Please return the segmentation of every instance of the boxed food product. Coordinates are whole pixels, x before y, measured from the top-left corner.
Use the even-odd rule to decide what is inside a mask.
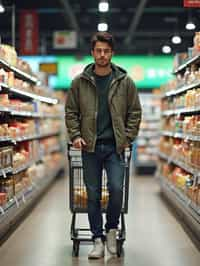
[[[1,58],[10,64],[10,65],[15,66],[17,65],[17,53],[14,47],[11,46],[6,44],[1,44],[0,47],[0,58]]]

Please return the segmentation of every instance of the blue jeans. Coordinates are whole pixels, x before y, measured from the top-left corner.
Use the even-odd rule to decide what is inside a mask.
[[[109,194],[109,198],[106,213],[106,221],[105,228],[107,232],[111,229],[117,229],[119,222],[120,215],[122,206],[123,194],[123,186],[125,167],[124,160],[123,156],[118,154],[116,151],[115,145],[111,144],[97,144],[94,152],[90,152],[82,151],[83,167],[83,171],[84,181],[86,186],[88,198],[88,215],[90,227],[92,233],[94,238],[103,237],[103,221],[101,209],[101,204],[102,174],[102,170],[105,169],[107,176],[107,186]]]

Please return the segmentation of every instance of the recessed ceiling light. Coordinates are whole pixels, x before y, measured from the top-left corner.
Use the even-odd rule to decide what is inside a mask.
[[[108,29],[108,24],[106,23],[99,23],[98,26],[98,31],[107,31]]]
[[[99,12],[107,12],[109,9],[109,5],[107,1],[102,1],[100,2],[98,8],[99,6]]]
[[[168,45],[164,45],[162,48],[162,52],[166,54],[172,53],[171,52],[171,47]]]
[[[177,35],[174,35],[172,38],[172,43],[176,44],[180,44],[182,41],[181,37]]]
[[[186,24],[185,28],[188,30],[194,30],[196,27],[197,26],[193,23],[195,22],[190,21]]]

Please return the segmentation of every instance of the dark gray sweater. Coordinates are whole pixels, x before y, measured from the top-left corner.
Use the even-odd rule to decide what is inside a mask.
[[[113,73],[112,71],[109,75],[103,76],[94,75],[95,78],[98,95],[98,106],[97,127],[97,141],[99,140],[103,141],[103,140],[107,141],[114,142],[114,135],[112,123],[111,116],[108,103],[108,94],[110,85],[113,78]]]

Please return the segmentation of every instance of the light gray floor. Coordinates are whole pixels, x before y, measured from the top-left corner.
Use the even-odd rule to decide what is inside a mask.
[[[126,216],[127,232],[127,237],[124,244],[125,252],[125,256],[121,258],[114,258],[106,254],[105,258],[97,261],[88,261],[87,254],[91,247],[83,244],[80,248],[80,254],[78,258],[72,258],[71,253],[72,244],[69,233],[71,218],[68,205],[68,198],[67,179],[60,179],[56,182],[24,221],[20,225],[4,244],[0,248],[0,266],[59,266],[98,265],[155,266],[200,266],[200,253],[191,241],[171,212],[163,202],[159,195],[159,187],[154,179],[150,177],[139,177],[132,180],[130,186],[129,212]],[[86,219],[80,215],[81,224]]]

